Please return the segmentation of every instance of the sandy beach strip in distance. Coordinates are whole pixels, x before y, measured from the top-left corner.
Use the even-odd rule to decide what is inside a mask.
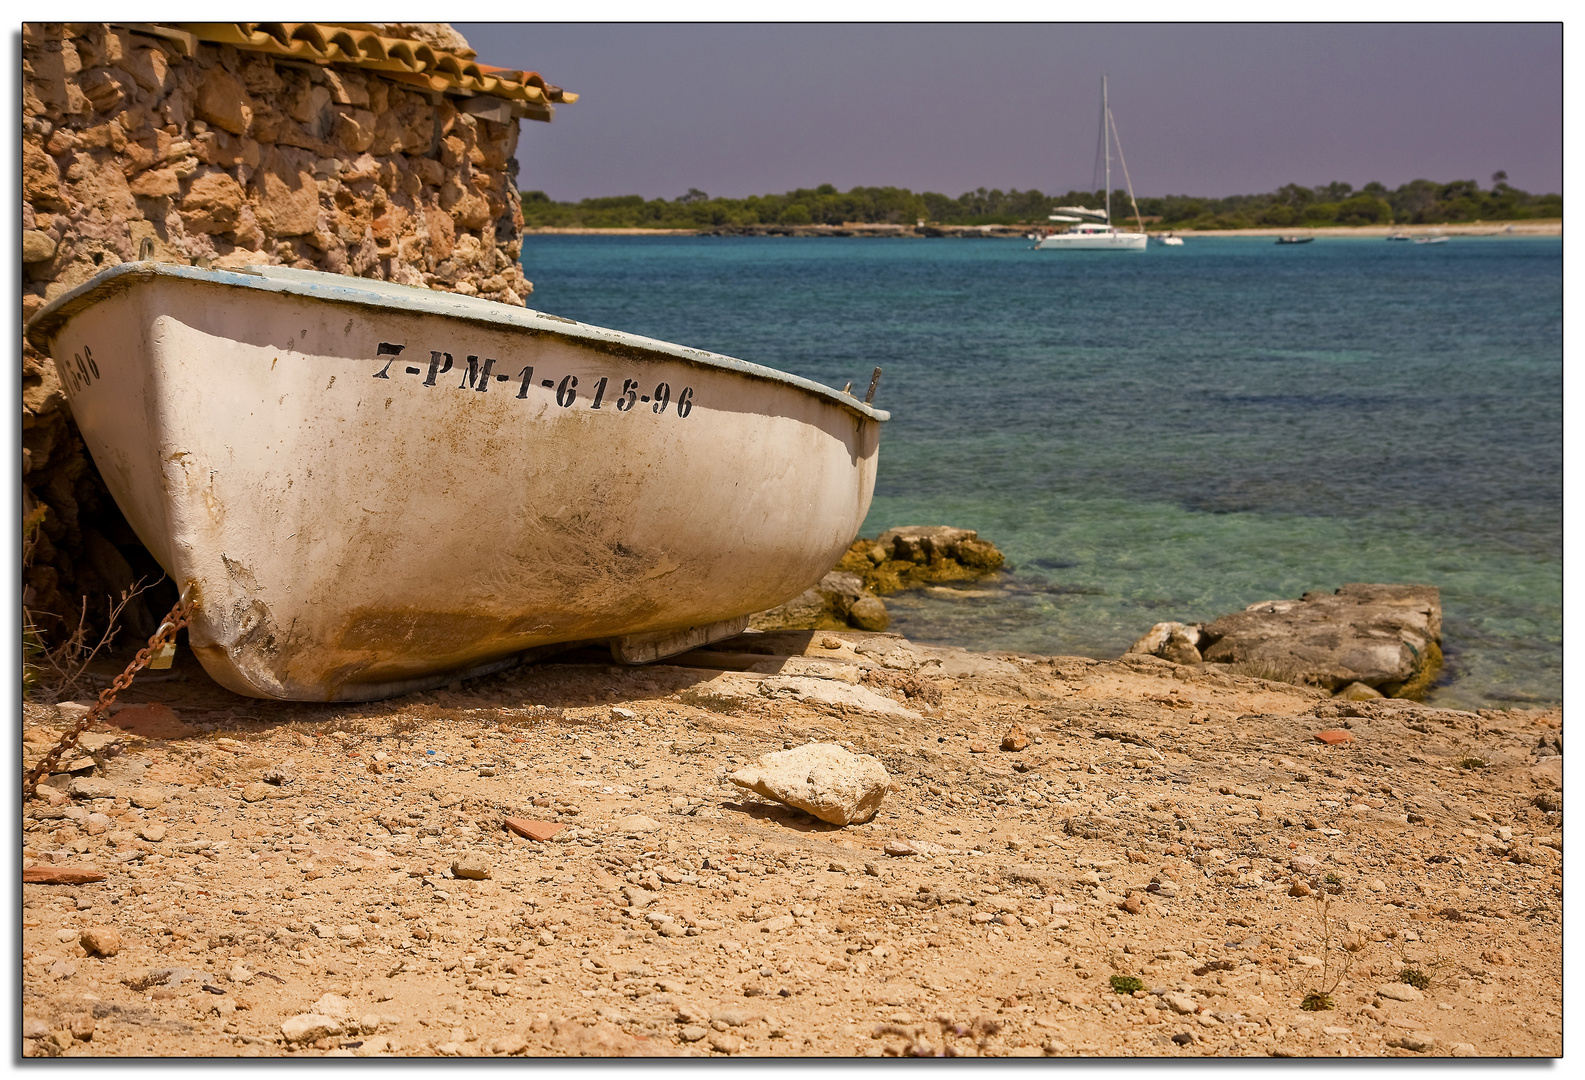
[[[1339,238],[1384,237],[1391,235],[1503,236],[1520,237],[1562,236],[1563,222],[1559,219],[1542,219],[1525,221],[1464,223],[1437,225],[1302,226],[1202,230],[1149,227],[1151,235],[1166,233],[1182,236],[1227,237],[1274,237],[1297,234]],[[842,226],[747,226],[746,235],[764,234],[809,236],[830,235],[858,235],[919,236],[923,231],[907,226],[864,225],[846,224]],[[720,229],[668,229],[633,227],[524,227],[524,235],[685,236],[719,233]],[[932,235],[981,235],[1022,240],[1032,225],[1009,226],[929,226]]]
[[[567,235],[655,236],[687,236],[696,235],[701,231],[697,229],[673,229],[630,227],[613,227],[609,228],[587,227],[525,227],[522,231],[526,234]]]
[[[1297,226],[1242,229],[1212,230],[1170,229],[1174,234],[1184,236],[1248,236],[1253,237],[1293,235],[1314,235],[1318,237],[1384,237],[1395,234],[1418,236],[1441,233],[1450,236],[1562,236],[1562,219],[1537,219],[1528,221],[1463,223],[1438,225],[1323,226],[1319,227]]]

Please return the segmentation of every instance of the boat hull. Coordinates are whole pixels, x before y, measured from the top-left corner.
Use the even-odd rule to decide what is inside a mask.
[[[863,521],[872,496],[882,414],[834,392],[737,361],[448,294],[463,315],[338,299],[335,287],[272,291],[233,273],[127,274],[55,317],[48,334],[78,425],[107,485],[141,540],[194,604],[189,641],[208,673],[247,696],[303,700],[364,700],[436,685],[544,645],[646,636],[693,641],[803,592],[837,561]]]
[[[1145,251],[1147,244],[1147,235],[1142,233],[1119,233],[1085,235],[1081,234],[1060,233],[1045,237],[1036,246],[1038,250],[1068,250]]]

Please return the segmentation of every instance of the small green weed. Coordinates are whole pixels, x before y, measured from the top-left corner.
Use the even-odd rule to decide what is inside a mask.
[[[1300,1005],[1300,1010],[1313,1012],[1322,1011],[1329,1011],[1336,1008],[1335,998],[1330,994],[1322,991],[1312,991],[1305,996]]]
[[[1457,767],[1464,770],[1473,770],[1485,768],[1489,762],[1481,758],[1473,756],[1467,756],[1460,759],[1456,762]]]
[[[1121,994],[1128,994],[1145,989],[1143,981],[1136,976],[1114,975],[1109,980],[1110,985],[1114,992]]]
[[[1400,971],[1399,981],[1422,991],[1427,989],[1431,983],[1430,976],[1415,968],[1405,967]]]

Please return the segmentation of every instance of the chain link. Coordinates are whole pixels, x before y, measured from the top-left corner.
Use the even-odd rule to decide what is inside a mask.
[[[143,649],[139,651],[127,667],[100,695],[97,703],[62,736],[55,747],[44,756],[24,777],[23,794],[24,800],[32,798],[41,779],[54,769],[65,752],[76,745],[81,735],[104,715],[119,693],[130,686],[137,674],[147,667],[153,655],[162,647],[172,643],[178,631],[188,624],[187,596],[185,592]]]

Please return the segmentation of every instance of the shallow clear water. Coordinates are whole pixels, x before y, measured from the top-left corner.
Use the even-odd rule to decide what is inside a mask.
[[[523,246],[536,309],[740,357],[862,393],[874,365],[886,369],[876,403],[894,417],[883,431],[877,493],[863,534],[902,524],[950,524],[977,529],[1007,553],[1013,572],[956,600],[915,593],[888,599],[897,629],[915,639],[976,647],[1115,657],[1157,620],[1205,621],[1257,601],[1363,581],[1434,583],[1442,589],[1447,667],[1433,700],[1466,708],[1562,700],[1562,243],[1554,239],[1461,238],[1433,246],[1329,238],[1294,248],[1255,238],[1190,238],[1184,247],[1132,253],[1033,252],[1026,241],[530,236]]]

